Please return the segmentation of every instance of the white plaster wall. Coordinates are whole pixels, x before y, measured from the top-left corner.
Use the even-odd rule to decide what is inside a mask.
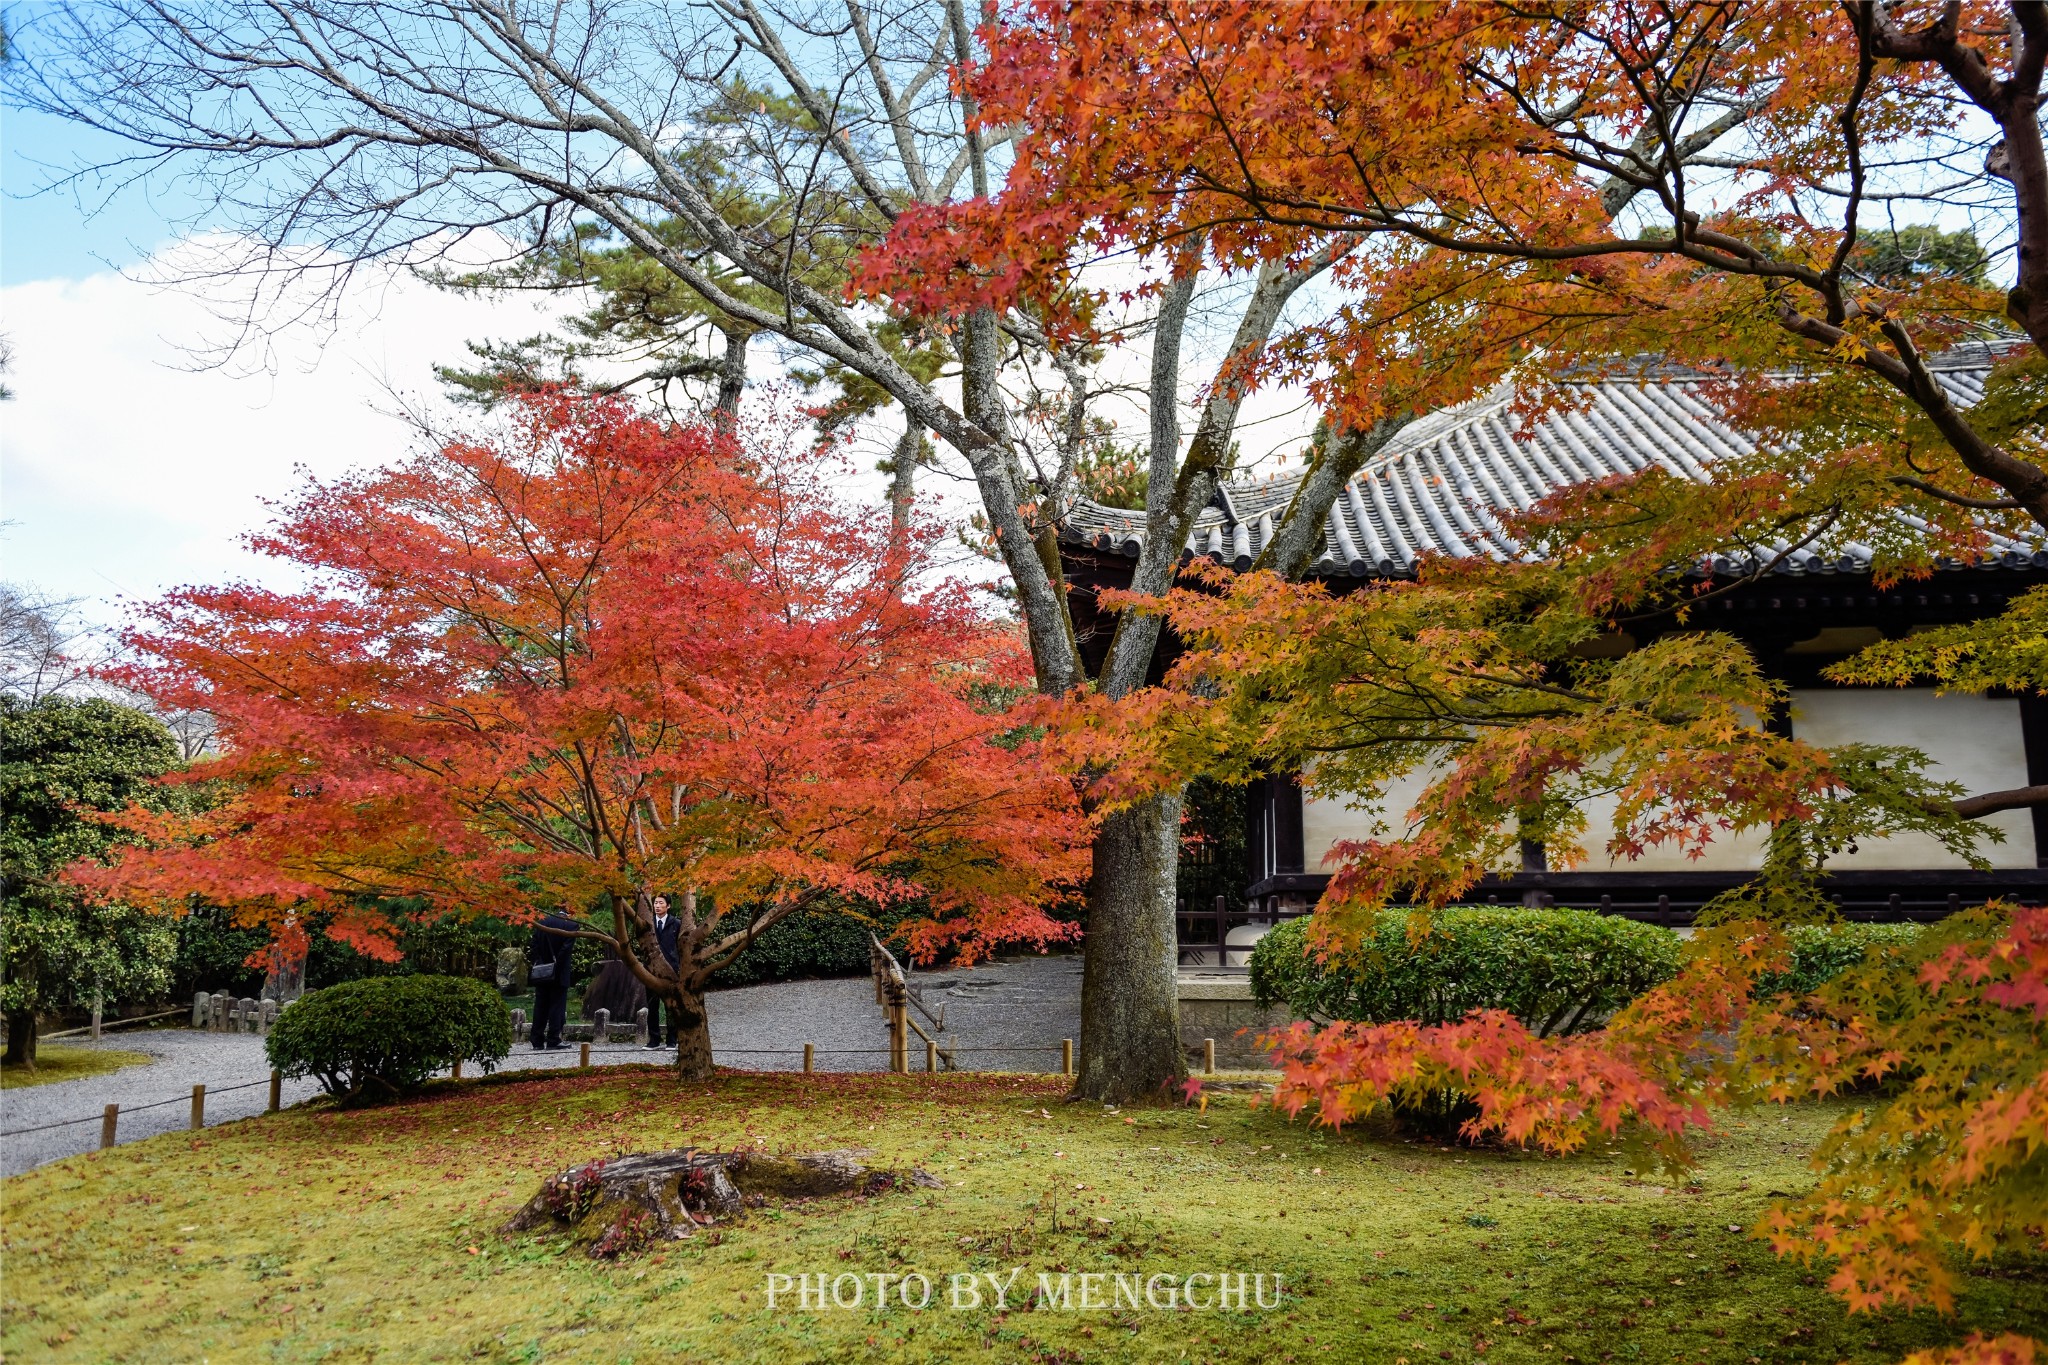
[[[1757,830],[1719,831],[1697,858],[1689,857],[1681,847],[1668,843],[1655,845],[1635,859],[1609,857],[1606,847],[1614,832],[1615,800],[1609,796],[1588,801],[1581,808],[1587,822],[1582,841],[1586,856],[1571,871],[1753,871],[1761,867],[1768,831]],[[1551,865],[1558,868],[1563,861],[1553,853]]]
[[[1938,695],[1931,689],[1797,689],[1792,695],[1794,737],[1824,747],[1856,742],[1914,747],[1929,755],[1931,776],[1960,783],[1971,794],[2028,785],[2018,700],[1963,694]],[[1967,866],[1924,835],[1910,834],[1862,842],[1857,853],[1830,859],[1830,868],[1953,868]],[[1982,849],[1995,867],[2035,867],[2036,853],[2029,811],[2002,812],[1982,822],[2005,830],[2005,841]]]
[[[1405,815],[1438,772],[1434,769],[1407,775],[1390,784],[1385,800],[1360,807],[1351,805],[1350,798],[1303,791],[1303,835],[1304,871],[1311,873],[1334,873],[1336,863],[1326,861],[1333,845],[1341,840],[1358,840],[1374,836],[1375,824],[1383,820],[1388,832],[1380,837],[1399,838],[1405,831]]]
[[[1931,689],[1800,689],[1792,695],[1794,736],[1822,747],[1857,742],[1911,746],[1929,755],[1933,775],[1958,782],[1973,793],[2027,785],[2017,700],[1969,695],[1938,695]],[[1605,849],[1613,830],[1611,798],[1586,804],[1585,859],[1573,870],[1706,871],[1756,870],[1761,864],[1767,836],[1764,831],[1722,832],[1696,860],[1669,846],[1655,847],[1636,860],[1608,858]],[[1398,837],[1408,810],[1436,772],[1413,774],[1391,785],[1386,800],[1357,809],[1341,796],[1304,794],[1303,811],[1304,868],[1311,873],[1336,870],[1325,858],[1336,841],[1369,837],[1378,818]],[[1864,842],[1857,853],[1840,855],[1828,865],[1841,868],[1959,868],[1967,865],[1924,836],[1908,835]],[[2036,854],[2029,812],[2013,810],[1986,820],[2006,832],[2005,842],[1984,847],[1994,867],[2035,867]]]

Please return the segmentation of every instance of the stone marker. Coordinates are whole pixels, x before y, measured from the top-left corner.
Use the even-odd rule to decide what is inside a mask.
[[[495,966],[495,983],[502,994],[513,995],[523,994],[530,984],[529,967],[524,950],[516,947],[505,947],[498,951]]]
[[[644,1047],[649,1043],[648,1028],[648,1008],[642,1007],[635,1012],[635,1035],[634,1040],[637,1045]]]
[[[596,1042],[601,1045],[609,1041],[610,1009],[599,1008],[595,1013],[593,1019],[593,1037]]]
[[[192,1008],[191,1028],[198,1029],[206,1027],[210,1021],[210,997],[205,991],[195,992]]]

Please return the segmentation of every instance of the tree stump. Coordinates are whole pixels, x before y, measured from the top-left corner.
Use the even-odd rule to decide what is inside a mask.
[[[841,1194],[871,1196],[905,1185],[937,1189],[943,1183],[919,1168],[906,1172],[869,1168],[862,1159],[873,1154],[862,1149],[779,1155],[751,1152],[707,1152],[685,1149],[627,1155],[596,1161],[551,1175],[506,1226],[506,1231],[565,1230],[594,1257],[610,1259],[658,1241],[681,1239],[735,1218],[745,1209],[777,1200],[806,1199]]]

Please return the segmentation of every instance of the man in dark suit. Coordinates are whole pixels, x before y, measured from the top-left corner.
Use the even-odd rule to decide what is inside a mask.
[[[566,1004],[573,974],[574,934],[580,927],[576,922],[558,913],[549,913],[536,926],[529,946],[530,980],[534,990],[534,1013],[530,1037],[535,1050],[558,1050],[564,1047],[561,1036],[566,1020]]]
[[[665,896],[656,896],[653,900],[655,937],[664,957],[672,969],[679,968],[679,920],[669,913],[671,905]],[[672,1005],[667,1013],[666,1044],[662,1040],[662,1000],[651,990],[647,996],[648,1022],[647,1047],[653,1049],[666,1048],[673,1051],[677,1044],[675,1011]]]

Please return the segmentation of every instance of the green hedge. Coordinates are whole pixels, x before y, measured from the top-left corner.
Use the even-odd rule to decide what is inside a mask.
[[[1846,970],[1864,961],[1866,953],[1910,947],[1921,935],[1925,926],[1910,924],[1839,923],[1830,925],[1794,927],[1787,932],[1792,942],[1792,963],[1786,972],[1766,974],[1758,979],[1754,994],[1761,997],[1787,992],[1799,995],[1809,994]]]
[[[473,1062],[487,1073],[509,1053],[513,1036],[508,1006],[490,983],[459,977],[410,975],[364,978],[309,993],[283,1010],[267,1039],[266,1050],[272,1067],[292,1077],[316,1075],[329,1094],[350,1102],[404,1093],[458,1060]]]
[[[1543,1035],[1596,1028],[1609,1014],[1676,973],[1683,957],[1680,939],[1668,930],[1590,911],[1507,907],[1453,907],[1435,912],[1432,932],[1417,944],[1408,939],[1409,912],[1388,910],[1360,951],[1341,961],[1318,963],[1307,942],[1312,919],[1289,920],[1262,937],[1250,957],[1250,983],[1260,1005],[1286,1004],[1297,1017],[1381,1023],[1406,1019],[1434,1025],[1458,1020],[1478,1009],[1504,1009]]]
[[[887,943],[902,922],[924,916],[923,906],[893,909],[862,918],[836,912],[799,912],[770,926],[752,944],[710,979],[712,988],[736,987],[772,981],[866,975],[870,970],[869,934],[873,933]],[[744,918],[732,917],[731,930],[745,926]]]
[[[397,962],[385,962],[363,955],[325,933],[330,916],[316,913],[307,923],[309,938],[306,985],[316,988],[369,977],[421,974],[492,976],[497,950],[505,945],[525,947],[532,930],[487,919],[463,919],[450,914],[428,922],[405,920],[399,924],[398,943],[403,957]],[[224,991],[233,996],[255,996],[264,985],[265,971],[247,966],[249,955],[263,951],[272,940],[267,929],[236,928],[224,910],[201,905],[176,922],[178,952],[173,971],[172,1000],[189,1000],[194,991]]]

